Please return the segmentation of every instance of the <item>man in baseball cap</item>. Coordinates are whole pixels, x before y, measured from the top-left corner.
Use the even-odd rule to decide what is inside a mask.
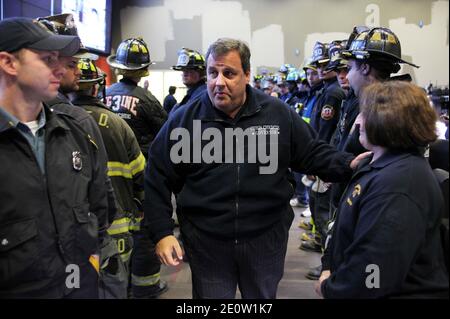
[[[0,22],[0,168],[0,180],[9,182],[0,184],[0,253],[0,299],[7,298],[98,298],[99,244],[105,238],[107,221],[108,205],[106,182],[107,178],[106,161],[102,160],[102,144],[92,135],[72,116],[55,111],[43,102],[56,96],[63,76],[66,71],[59,61],[60,54],[73,55],[79,50],[80,42],[79,37],[55,35],[39,22],[25,18],[11,18]]]

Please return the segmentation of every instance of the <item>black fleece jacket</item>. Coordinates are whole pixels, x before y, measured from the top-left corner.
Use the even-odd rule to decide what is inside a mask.
[[[314,130],[283,102],[247,86],[246,90],[247,96],[246,101],[235,118],[231,119],[224,113],[214,107],[206,91],[200,98],[182,107],[172,114],[155,139],[149,152],[148,164],[146,168],[145,193],[145,225],[149,228],[150,234],[155,242],[173,233],[171,192],[178,193],[177,199],[179,219],[187,220],[200,230],[216,238],[238,242],[260,235],[281,220],[282,216],[291,210],[289,200],[293,193],[293,186],[290,182],[290,168],[299,172],[316,175],[327,181],[335,182],[350,178],[352,172],[349,165],[353,155],[337,152],[334,147],[318,139]],[[249,134],[244,138],[238,134],[233,135],[234,145],[244,140],[244,145],[228,153],[225,141],[232,129],[235,134],[240,129]],[[266,147],[266,154],[272,154],[269,164],[258,153]],[[186,155],[185,162],[174,163],[182,152]],[[215,160],[208,160],[202,155],[215,154]],[[188,142],[186,148],[179,148],[183,139]],[[258,144],[258,152],[251,150]],[[210,150],[213,143],[216,149]]]

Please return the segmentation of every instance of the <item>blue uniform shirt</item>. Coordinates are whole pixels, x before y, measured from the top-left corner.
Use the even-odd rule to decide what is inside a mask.
[[[41,111],[38,117],[38,126],[37,130],[35,134],[33,134],[29,127],[18,120],[17,118],[10,114],[2,108],[0,108],[0,115],[6,118],[6,120],[10,122],[11,126],[16,127],[21,134],[25,137],[29,144],[35,156],[39,166],[42,173],[45,174],[45,127],[46,121],[45,112]]]

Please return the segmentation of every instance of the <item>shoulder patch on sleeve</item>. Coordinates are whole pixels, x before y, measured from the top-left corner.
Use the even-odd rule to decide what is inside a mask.
[[[330,120],[334,117],[335,113],[335,112],[334,108],[330,105],[324,105],[321,112],[321,118],[324,120]]]

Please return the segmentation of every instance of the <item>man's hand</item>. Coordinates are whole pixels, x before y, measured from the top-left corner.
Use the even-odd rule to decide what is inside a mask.
[[[368,151],[360,154],[356,157],[354,158],[350,164],[350,166],[354,171],[362,160],[367,157],[371,155],[373,153]]]
[[[156,252],[161,262],[166,265],[175,266],[179,265],[183,258],[183,253],[178,241],[173,235],[162,238],[156,245]]]
[[[315,290],[317,294],[321,297],[323,297],[322,295],[321,288],[322,282],[329,278],[331,274],[332,273],[328,270],[325,270],[324,272],[323,270],[318,281],[315,286]]]

